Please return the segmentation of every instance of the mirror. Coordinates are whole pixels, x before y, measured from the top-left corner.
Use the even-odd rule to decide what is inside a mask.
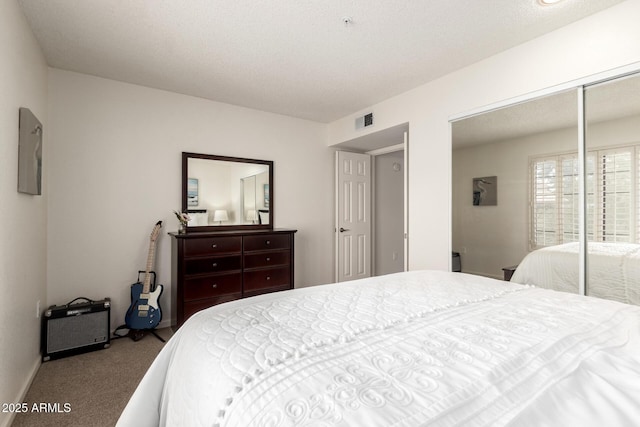
[[[241,179],[242,184],[243,202],[243,206],[241,210],[244,217],[244,223],[261,224],[265,225],[270,223],[268,215],[270,211],[270,188],[268,171],[264,171]]]
[[[452,122],[452,234],[454,270],[503,279],[553,290],[583,294],[640,306],[640,200],[640,74],[633,74],[557,93]],[[493,184],[497,193],[496,203],[474,204],[477,192],[481,199]],[[584,95],[584,124],[578,117],[580,94]],[[584,130],[584,145],[580,151],[580,129]],[[581,267],[581,259],[586,254],[585,267]],[[584,157],[584,174],[579,165]]]
[[[608,81],[587,87],[584,94],[585,112],[586,193],[587,197],[586,218],[587,255],[586,294],[630,304],[640,305],[640,75],[637,74]]]
[[[559,179],[575,182],[575,163],[564,157],[568,153],[577,152],[578,130],[577,91],[571,90],[480,114],[452,123],[452,249],[458,256],[462,272],[502,279],[518,265],[531,252],[543,247],[577,241],[577,230],[569,225],[578,224],[577,195],[571,188],[564,194],[557,193]],[[577,274],[579,266],[577,255],[564,268]],[[577,282],[562,290],[578,293]]]
[[[213,231],[222,229],[273,228],[273,161],[238,158],[183,152],[182,210],[189,213],[190,219],[188,231]]]

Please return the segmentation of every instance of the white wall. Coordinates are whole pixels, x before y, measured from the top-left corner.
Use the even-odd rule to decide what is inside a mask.
[[[0,219],[3,231],[0,240],[0,337],[0,403],[20,402],[39,364],[40,319],[36,318],[36,301],[41,300],[43,307],[46,301],[46,205],[49,191],[48,180],[50,150],[46,110],[47,88],[47,70],[43,55],[15,1],[1,1],[0,6],[0,93],[0,199]],[[44,133],[43,146],[43,196],[35,196],[17,193],[18,137],[19,107],[29,108],[43,124]],[[0,412],[0,425],[8,425],[13,414]]]
[[[423,268],[448,269],[450,262],[450,245],[451,143],[449,118],[457,114],[510,98],[546,88],[614,68],[640,61],[640,26],[636,24],[640,12],[640,0],[628,0],[618,5],[568,26],[448,75],[400,95],[362,110],[329,125],[329,144],[333,145],[386,128],[408,122],[411,130],[409,157],[409,268],[413,270]],[[354,131],[354,118],[365,112],[373,111],[376,118],[376,125],[365,131]],[[441,183],[426,190],[423,184],[432,182]]]
[[[404,150],[374,156],[375,168],[374,176],[375,182],[375,255],[375,275],[380,275],[403,271],[404,267],[403,257],[404,243]],[[394,170],[394,164],[399,165],[399,170]]]
[[[122,325],[130,300],[129,292],[137,271],[145,268],[150,233],[157,220],[163,220],[164,227],[158,241],[155,271],[165,288],[161,303],[164,321],[170,319],[170,238],[166,233],[177,229],[178,223],[172,211],[181,207],[181,151],[273,160],[275,171],[275,227],[298,228],[295,238],[295,283],[297,287],[326,283],[332,280],[333,196],[333,152],[326,144],[326,126],[321,124],[60,70],[50,68],[49,137],[50,193],[48,251],[48,303],[60,304],[79,296],[97,299],[109,296],[113,299],[112,326]]]

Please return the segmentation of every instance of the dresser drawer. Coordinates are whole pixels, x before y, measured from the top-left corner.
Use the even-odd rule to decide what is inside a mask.
[[[230,294],[222,296],[219,297],[211,298],[188,302],[184,302],[184,308],[183,321],[185,320],[195,313],[199,311],[221,303],[227,302],[239,299],[243,296],[240,294]]]
[[[242,277],[241,273],[236,273],[232,274],[225,274],[186,279],[184,282],[184,300],[189,301],[220,296],[228,294],[238,293],[242,293]]]
[[[203,258],[187,259],[184,261],[185,265],[185,274],[187,275],[206,274],[234,270],[241,270],[241,255],[230,255],[228,256],[213,257]]]
[[[290,263],[290,251],[274,251],[257,253],[244,256],[244,268],[246,269],[264,267],[269,267],[289,265]]]
[[[266,234],[262,235],[244,236],[244,251],[251,251],[283,249],[290,249],[290,236],[287,234]]]
[[[219,253],[228,253],[241,252],[242,246],[242,237],[238,236],[232,236],[228,237],[213,237],[193,239],[185,239],[184,246],[184,253],[185,257],[204,256]]]
[[[244,276],[244,287],[243,289],[245,293],[257,290],[272,288],[279,288],[291,285],[291,271],[289,266],[285,267],[249,271],[245,271]]]

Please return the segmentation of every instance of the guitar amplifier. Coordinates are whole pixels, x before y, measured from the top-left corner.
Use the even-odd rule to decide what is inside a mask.
[[[98,301],[94,301],[84,298],[77,298],[67,304],[59,306],[50,306],[43,314],[41,338],[42,352],[42,358],[43,362],[72,355],[106,348],[110,347],[110,298]],[[79,300],[85,300],[85,302],[73,303]]]

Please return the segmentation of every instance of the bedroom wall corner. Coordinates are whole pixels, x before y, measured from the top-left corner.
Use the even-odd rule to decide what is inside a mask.
[[[43,308],[46,303],[46,251],[48,184],[48,157],[51,151],[48,146],[47,97],[47,67],[45,59],[17,3],[12,0],[0,2],[0,94],[0,158],[3,164],[0,170],[0,218],[3,225],[3,232],[0,244],[0,338],[0,403],[19,403],[23,399],[40,364],[40,320],[36,315],[36,305],[39,300]],[[43,124],[43,193],[40,197],[17,193],[18,138],[19,107],[29,108]],[[0,426],[7,426],[12,422],[14,414],[2,411],[0,415]]]

